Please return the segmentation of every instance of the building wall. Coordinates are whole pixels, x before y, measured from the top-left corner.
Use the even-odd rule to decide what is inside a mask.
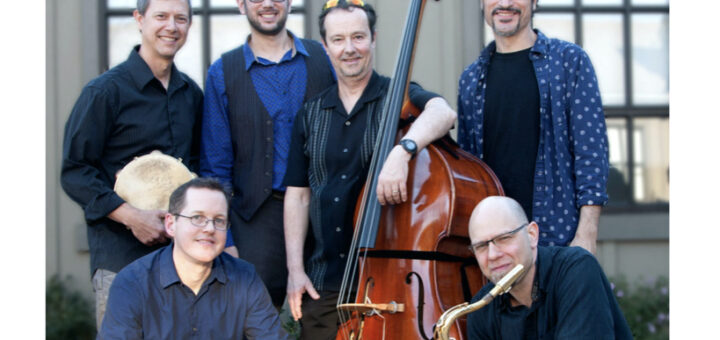
[[[98,0],[69,0],[59,1],[47,0],[47,31],[46,48],[47,60],[46,183],[46,274],[72,275],[78,288],[90,297],[92,293],[86,232],[82,211],[63,191],[59,182],[64,126],[74,103],[84,84],[99,74],[99,26],[105,22],[98,16]],[[481,49],[479,37],[481,18],[477,0],[448,1],[428,1],[421,29],[412,78],[427,88],[443,95],[455,107],[457,80],[464,67],[477,57]],[[668,212],[660,213],[605,213],[601,218],[597,256],[609,276],[623,275],[632,280],[636,278],[651,278],[661,275],[668,276],[669,251]],[[376,68],[380,74],[391,75],[394,66],[401,34],[400,28],[404,22],[409,1],[388,1],[369,1],[378,11]],[[306,0],[308,36],[320,40],[316,19],[323,2],[318,0]]]

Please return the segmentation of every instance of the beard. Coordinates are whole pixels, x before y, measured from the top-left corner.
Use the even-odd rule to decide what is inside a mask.
[[[287,21],[288,13],[287,13],[279,19],[274,27],[269,29],[264,28],[256,17],[247,16],[250,26],[261,34],[270,36],[274,36],[282,32],[285,27],[286,21]]]
[[[499,10],[509,11],[517,13],[519,17],[517,25],[512,30],[508,31],[499,31],[496,27],[495,22],[496,21],[492,20],[492,29],[495,35],[503,37],[509,37],[514,35],[520,31],[522,22],[522,13],[519,9],[512,7],[497,7],[492,12],[493,17]],[[531,19],[529,24],[532,28],[532,17],[534,13],[533,13],[531,9]]]

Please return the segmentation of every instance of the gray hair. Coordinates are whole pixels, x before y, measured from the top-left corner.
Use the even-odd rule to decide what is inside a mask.
[[[137,3],[136,8],[139,13],[144,16],[150,4],[151,0],[137,0]],[[189,16],[188,18],[189,22],[192,22],[192,11],[193,13],[192,7],[191,0],[186,0],[188,5],[189,11]]]

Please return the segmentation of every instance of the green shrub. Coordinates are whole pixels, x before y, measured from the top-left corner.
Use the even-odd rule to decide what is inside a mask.
[[[68,276],[62,281],[56,274],[48,280],[46,288],[46,339],[51,340],[55,340],[76,339],[80,340],[87,339],[94,339],[96,335],[94,308],[92,302],[88,301],[80,292],[70,289],[72,286],[72,279]]]
[[[668,279],[664,277],[659,278],[653,282],[635,282],[631,286],[623,276],[610,280],[613,291],[635,339],[669,339],[669,292]]]

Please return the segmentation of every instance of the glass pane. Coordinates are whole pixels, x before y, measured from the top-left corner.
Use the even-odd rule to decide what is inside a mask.
[[[669,118],[639,118],[634,120],[633,140],[634,146],[633,150],[634,162],[633,170],[634,174],[634,197],[637,202],[646,203],[669,202],[669,158],[668,154],[669,136]]]
[[[108,19],[109,49],[109,67],[111,68],[126,60],[130,53],[132,48],[141,42],[141,36],[137,24],[132,16],[126,17],[111,17]]]
[[[237,4],[236,0],[210,0],[210,3],[211,7],[230,7],[237,8]],[[293,0],[292,3],[292,7],[301,7],[305,4],[303,0]],[[192,0],[195,1],[203,1],[201,0]]]
[[[135,20],[131,17],[111,17],[109,20],[109,67],[112,67],[126,60],[132,48],[141,42],[141,37]],[[179,69],[187,74],[202,87],[203,83],[202,48],[202,35],[200,34],[203,18],[200,16],[194,16],[187,40],[184,46],[177,54],[175,58],[176,64]]]
[[[107,4],[108,8],[112,9],[123,8],[130,8],[135,9],[137,5],[137,0],[107,0]],[[202,0],[190,0],[193,8],[198,8],[202,6]]]
[[[630,202],[628,158],[627,126],[625,118],[607,118],[606,123],[608,136],[609,158],[610,167],[608,179],[607,190],[609,197],[609,205],[623,205]]]
[[[645,6],[655,6],[659,5],[661,6],[665,5],[669,5],[669,0],[632,0],[632,5]]]
[[[210,3],[211,7],[228,7],[237,8],[238,6],[236,0],[211,0]]]
[[[246,16],[238,15],[213,15],[211,21],[211,62],[217,60],[224,53],[239,46],[245,42],[250,32],[250,28]],[[304,15],[300,14],[290,14],[286,23],[287,28],[299,37],[304,37]]]
[[[624,0],[582,0],[582,4],[584,5],[603,6],[613,6],[622,5],[623,1]]]
[[[202,57],[203,45],[202,29],[204,17],[199,15],[195,15],[185,44],[175,57],[175,62],[178,69],[186,74],[190,77],[202,88],[204,88],[204,69]]]
[[[669,99],[669,16],[665,14],[633,14],[632,19],[632,48],[633,60],[632,66],[633,92],[633,100],[634,104],[668,105]]]
[[[575,42],[574,18],[574,14],[572,14],[537,13],[533,20],[533,27],[537,28],[543,32],[546,36],[560,39],[571,42]]]
[[[108,8],[112,9],[123,8],[131,8],[135,9],[137,5],[137,0],[107,0],[107,4]]]
[[[574,0],[542,0],[542,2],[538,3],[538,7],[543,6],[571,6],[574,4]]]
[[[621,14],[588,14],[583,16],[583,47],[588,54],[595,69],[598,79],[603,105],[625,105],[624,51],[623,44],[623,20]]]

